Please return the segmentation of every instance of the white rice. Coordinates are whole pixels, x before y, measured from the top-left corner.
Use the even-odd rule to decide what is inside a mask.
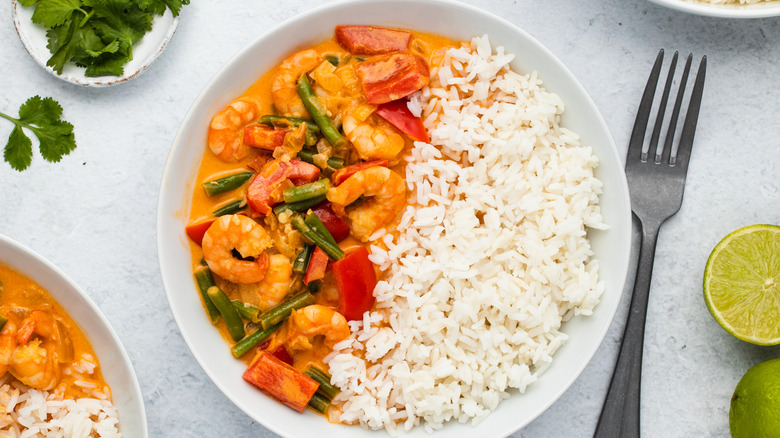
[[[507,64],[514,58],[499,47],[493,52],[486,36],[472,39],[470,48],[449,50],[441,67],[433,70],[431,84],[413,97],[409,110],[421,114],[431,137],[431,144],[416,142],[408,160],[406,175],[411,205],[404,211],[399,225],[400,235],[381,234],[381,242],[371,246],[371,260],[386,273],[375,289],[376,308],[350,324],[353,333],[326,358],[334,382],[342,391],[331,410],[332,419],[373,429],[386,428],[390,433],[420,425],[431,432],[450,420],[476,425],[513,392],[523,392],[551,363],[553,354],[568,339],[560,324],[575,315],[590,315],[604,289],[586,234],[587,227],[604,229],[597,200],[603,185],[592,174],[598,163],[590,148],[579,144],[577,135],[558,125],[564,105],[557,96],[544,90],[535,73],[523,76],[510,71]]]
[[[7,374],[0,378],[0,438],[31,438],[35,437],[52,438],[121,438],[121,434],[118,430],[118,419],[117,412],[110,400],[110,392],[107,386],[99,390],[93,382],[82,380],[76,380],[76,384],[89,393],[89,397],[65,399],[56,391],[42,391],[28,387]],[[74,374],[88,376],[92,373],[96,365],[86,358],[82,358],[64,371],[70,375]]]

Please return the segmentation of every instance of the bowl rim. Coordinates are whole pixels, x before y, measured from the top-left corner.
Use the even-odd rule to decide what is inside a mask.
[[[329,10],[370,3],[403,3],[432,5],[460,9],[463,13],[478,14],[487,19],[499,22],[508,27],[544,53],[555,66],[577,90],[598,119],[598,130],[603,133],[608,142],[605,149],[611,151],[617,161],[616,171],[621,182],[619,187],[614,187],[625,208],[622,212],[622,223],[627,224],[627,228],[621,230],[623,241],[622,249],[625,254],[615,271],[620,285],[613,307],[609,309],[609,320],[599,332],[593,334],[598,340],[587,353],[587,359],[580,362],[567,378],[565,383],[523,423],[503,430],[501,436],[506,436],[526,426],[559,399],[577,379],[596,354],[613,322],[623,291],[628,272],[628,261],[631,249],[631,226],[632,222],[627,183],[618,150],[607,124],[591,97],[570,70],[545,46],[522,28],[495,14],[471,5],[452,0],[339,0],[307,10],[277,24],[247,43],[219,68],[202,89],[189,108],[173,141],[162,176],[160,195],[158,199],[157,224],[157,240],[158,258],[167,299],[175,320],[190,351],[200,366],[210,379],[231,402],[251,418],[273,432],[285,436],[286,431],[266,421],[232,395],[216,376],[216,372],[207,367],[194,346],[195,339],[182,329],[183,315],[177,314],[172,292],[176,287],[167,277],[169,261],[161,257],[166,251],[162,235],[167,214],[171,212],[165,204],[166,186],[173,168],[173,160],[177,150],[181,148],[187,133],[184,129],[209,91],[221,77],[265,39],[282,29]]]
[[[96,318],[118,351],[123,365],[127,370],[132,392],[138,395],[138,415],[141,427],[139,438],[148,438],[148,424],[143,396],[137,376],[131,360],[122,342],[104,314],[91,298],[66,274],[49,260],[30,248],[5,235],[0,234],[0,248],[5,247],[12,252],[31,259],[44,269],[49,271],[62,282],[68,285],[72,290],[76,292],[91,311],[91,316]],[[12,262],[1,262],[5,265],[38,283],[34,273],[29,271],[29,267],[16,265]],[[70,316],[76,321],[82,331],[89,337],[89,335],[80,323],[77,315]],[[122,412],[118,410],[120,433],[122,424]],[[98,357],[102,370],[103,366],[100,356]],[[67,307],[62,302],[60,306]]]
[[[714,5],[703,3],[696,3],[683,0],[649,0],[650,2],[673,9],[684,12],[709,17],[742,19],[764,18],[780,16],[780,1],[775,1],[767,5]]]
[[[39,48],[32,40],[28,32],[34,32],[41,26],[28,20],[22,20],[22,6],[18,0],[12,0],[12,10],[15,30],[24,48],[40,67],[55,77],[69,83],[85,87],[102,88],[125,83],[141,75],[158,59],[171,40],[178,26],[180,15],[174,16],[167,7],[163,16],[154,15],[153,26],[163,23],[163,20],[171,20],[165,33],[160,36],[153,49],[133,71],[128,72],[127,68],[133,60],[125,64],[122,76],[110,76],[88,77],[84,75],[83,67],[67,66],[73,69],[70,73],[64,70],[62,74],[55,72],[53,68],[47,65],[48,57],[43,57]],[[147,37],[153,32],[154,27],[143,36]],[[136,56],[138,51],[134,50]]]

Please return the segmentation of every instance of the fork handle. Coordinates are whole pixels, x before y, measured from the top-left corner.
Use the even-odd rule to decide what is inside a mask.
[[[642,239],[636,276],[628,317],[616,365],[603,407],[595,431],[594,438],[631,438],[640,436],[640,397],[641,371],[645,325],[653,263],[660,224],[644,224],[640,223],[642,227]]]

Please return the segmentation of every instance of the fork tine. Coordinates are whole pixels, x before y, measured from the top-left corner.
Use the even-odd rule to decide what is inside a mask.
[[[687,83],[692,61],[692,54],[688,54],[679,87],[678,92],[667,132],[663,152],[663,156],[656,160],[657,163],[666,162],[674,166],[675,158],[670,155],[674,146],[672,146],[675,134],[682,102]]]
[[[706,71],[707,57],[703,56],[701,59],[688,108],[675,161],[669,164],[680,166],[683,170],[687,169],[695,134],[702,97]]]
[[[655,154],[655,163],[659,163],[661,157],[657,149],[659,139],[662,128],[665,111],[674,77],[674,75],[678,58],[678,52],[675,51],[670,65],[660,103],[648,150],[648,154]]]
[[[633,129],[630,139],[627,158],[627,163],[634,156],[642,161],[646,161],[646,153],[642,153],[642,148],[645,134],[652,106],[652,103],[659,76],[665,50],[661,49],[658,54],[641,99]]]

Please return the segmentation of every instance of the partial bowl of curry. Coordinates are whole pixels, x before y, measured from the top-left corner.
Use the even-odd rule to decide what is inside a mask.
[[[103,314],[86,293],[61,271],[40,255],[7,237],[0,234],[0,364],[0,379],[2,386],[3,415],[0,419],[0,430],[25,436],[25,426],[37,427],[50,433],[71,433],[74,427],[86,436],[121,437],[148,437],[146,417],[140,388],[130,360],[118,337]],[[90,419],[83,422],[79,417]]]
[[[616,310],[626,272],[630,238],[630,212],[621,161],[599,111],[570,72],[536,40],[510,23],[472,7],[448,1],[352,1],[324,6],[295,18],[266,33],[241,51],[214,76],[190,108],[174,141],[162,179],[157,218],[158,252],[163,281],[173,315],[190,350],[212,381],[243,411],[272,431],[284,436],[303,436],[315,429],[320,436],[358,437],[381,433],[339,423],[328,406],[339,394],[322,391],[332,379],[320,373],[361,323],[369,325],[375,305],[374,286],[383,279],[378,247],[402,231],[398,219],[408,200],[403,157],[414,144],[430,141],[418,115],[410,114],[408,99],[426,85],[440,50],[468,48],[468,40],[483,35],[517,56],[510,67],[526,74],[537,71],[544,84],[565,102],[564,126],[577,132],[599,160],[598,178],[604,183],[600,208],[611,231],[588,233],[606,290],[590,318],[566,321],[568,339],[542,377],[522,393],[507,398],[491,415],[466,425],[451,421],[439,433],[449,436],[505,436],[524,426],[551,405],[579,375],[602,341]],[[405,433],[412,436],[428,436],[424,426]]]

